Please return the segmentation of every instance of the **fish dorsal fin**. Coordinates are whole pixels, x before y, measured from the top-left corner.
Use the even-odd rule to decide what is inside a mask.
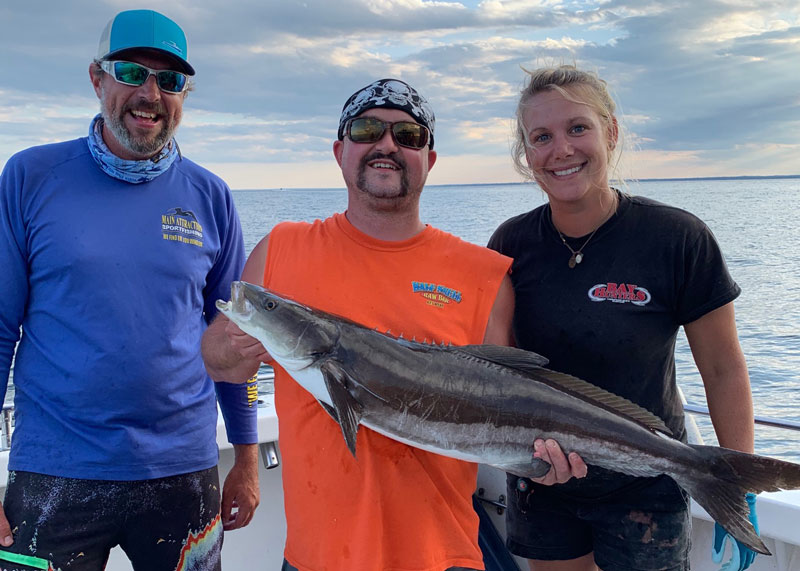
[[[612,412],[623,416],[651,430],[661,432],[672,436],[672,432],[659,417],[629,400],[605,390],[577,377],[543,368],[548,362],[546,358],[536,353],[512,347],[489,345],[469,345],[449,348],[449,350],[460,352],[517,370],[522,374],[533,378]]]
[[[483,345],[450,346],[449,350],[466,354],[470,356],[522,371],[538,370],[548,363],[548,359],[536,353],[512,347],[496,345],[483,344]]]
[[[650,430],[673,436],[672,432],[659,417],[631,401],[574,376],[542,368],[549,362],[546,358],[536,353],[512,347],[485,344],[479,345],[451,346],[445,348],[426,346],[403,340],[404,345],[415,350],[442,350],[455,352],[513,369],[523,375],[544,383],[637,423]]]
[[[546,369],[540,368],[532,375],[535,379],[617,414],[625,417],[653,431],[661,432],[673,437],[672,432],[659,417],[642,407],[631,401],[574,376]]]
[[[341,428],[346,444],[352,455],[356,458],[356,438],[363,411],[363,407],[350,393],[347,388],[348,382],[352,382],[350,374],[334,360],[329,360],[322,364],[321,369],[324,381],[332,402],[332,408]]]
[[[535,370],[539,370],[548,363],[548,359],[536,353],[512,347],[486,344],[456,346],[442,342],[441,345],[413,342],[406,340],[396,340],[407,347],[416,351],[435,351],[439,350],[460,353],[468,357],[491,362],[501,366],[515,369],[525,374]]]

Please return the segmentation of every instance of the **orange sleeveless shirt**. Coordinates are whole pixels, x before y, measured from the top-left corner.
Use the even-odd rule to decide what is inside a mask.
[[[340,429],[320,404],[277,365],[275,385],[287,526],[286,559],[301,571],[440,571],[455,566],[484,569],[478,542],[478,518],[473,510],[471,497],[476,485],[477,465],[426,452],[397,442],[362,426],[357,437],[357,460],[348,451]],[[399,242],[379,241],[355,229],[341,213],[324,221],[279,224],[270,233],[264,280],[265,287],[300,302],[398,336],[458,345],[481,343],[499,286],[510,267],[511,259],[428,226],[414,238]]]

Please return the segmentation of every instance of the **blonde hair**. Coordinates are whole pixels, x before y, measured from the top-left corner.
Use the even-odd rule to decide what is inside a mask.
[[[535,180],[526,158],[526,151],[528,146],[527,131],[523,122],[523,115],[526,107],[534,96],[544,92],[556,91],[569,100],[581,104],[587,105],[597,113],[604,122],[609,134],[609,165],[614,174],[619,160],[618,149],[622,146],[615,143],[610,134],[618,129],[615,115],[616,105],[609,93],[606,82],[599,78],[597,74],[577,69],[575,65],[561,65],[554,67],[539,68],[533,71],[523,69],[528,77],[520,96],[516,111],[516,123],[512,148],[512,157],[515,169],[526,179]]]

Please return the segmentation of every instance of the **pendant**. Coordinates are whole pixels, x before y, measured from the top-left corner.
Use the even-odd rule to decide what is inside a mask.
[[[573,252],[573,253],[569,260],[568,265],[570,269],[574,269],[577,264],[580,264],[584,257],[581,252]]]

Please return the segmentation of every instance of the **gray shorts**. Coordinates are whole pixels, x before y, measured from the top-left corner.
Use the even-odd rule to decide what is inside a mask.
[[[669,477],[631,479],[631,483],[610,493],[588,498],[564,493],[562,486],[544,486],[532,483],[526,491],[519,491],[516,476],[508,475],[507,544],[512,553],[530,559],[553,561],[574,559],[594,552],[595,563],[604,571],[655,570],[689,570],[691,520],[689,510],[689,496]]]

